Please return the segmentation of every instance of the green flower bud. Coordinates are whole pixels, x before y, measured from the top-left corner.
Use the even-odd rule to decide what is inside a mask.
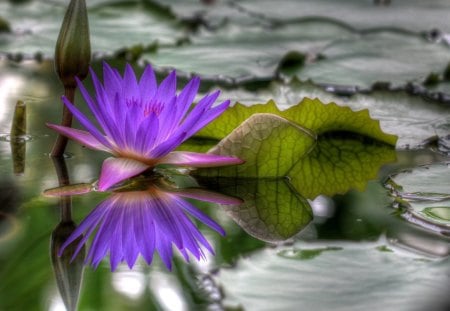
[[[91,55],[88,19],[85,0],[71,0],[63,21],[56,45],[55,54],[55,65],[57,73],[65,88],[76,87],[75,76],[82,80],[87,76]]]

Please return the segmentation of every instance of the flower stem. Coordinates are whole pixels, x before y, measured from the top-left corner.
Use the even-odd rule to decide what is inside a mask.
[[[68,142],[68,138],[59,134],[51,152],[51,156],[54,157],[62,157]],[[64,104],[63,106],[63,112],[61,124],[62,126],[71,127],[72,123],[72,114]],[[74,103],[75,93],[75,87],[65,87],[65,95],[68,100],[73,103]]]
[[[58,180],[59,186],[66,186],[70,184],[69,174],[67,168],[64,157],[54,157],[52,158]],[[71,209],[72,205],[71,196],[60,196],[60,218],[61,222],[72,222]]]

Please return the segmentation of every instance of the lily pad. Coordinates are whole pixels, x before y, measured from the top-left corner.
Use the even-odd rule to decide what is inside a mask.
[[[110,54],[124,48],[139,45],[145,47],[157,42],[161,44],[172,44],[183,36],[183,31],[179,24],[173,17],[165,15],[141,1],[87,1],[89,22],[91,37],[91,45],[93,53]],[[28,56],[38,53],[47,58],[53,58],[55,44],[67,5],[67,1],[38,1],[34,0],[21,4],[15,4],[9,1],[0,1],[0,10],[9,20],[11,32],[0,34],[0,49],[3,54],[21,54]]]
[[[310,130],[318,135],[335,131],[345,131],[366,136],[384,143],[391,145],[395,145],[397,138],[395,135],[387,134],[382,131],[379,125],[379,121],[370,118],[369,111],[366,109],[358,111],[354,111],[347,107],[339,106],[334,103],[324,104],[318,99],[314,99],[304,98],[301,102],[283,111],[279,110],[275,102],[271,101],[265,104],[258,104],[248,107],[238,104],[229,109],[213,122],[199,133],[199,136],[214,138],[221,138],[228,134],[238,125],[252,115],[256,113],[269,113],[278,115],[289,120],[298,125]]]
[[[233,155],[244,160],[245,164],[221,168],[200,170],[200,172],[205,172],[210,176],[248,177],[255,178],[265,178],[269,177],[273,178],[286,176],[287,172],[295,165],[300,158],[309,153],[315,144],[315,138],[309,131],[278,116],[271,114],[255,114],[244,122],[212,149],[208,152],[215,154],[224,154]]]
[[[439,148],[444,153],[450,150],[449,126],[450,122],[450,108],[446,104],[418,95],[410,94],[402,90],[395,91],[381,90],[364,93],[357,93],[348,97],[342,97],[326,92],[323,88],[308,82],[303,82],[295,79],[288,83],[272,82],[268,87],[251,92],[242,88],[238,88],[231,90],[225,90],[221,96],[223,100],[228,99],[238,102],[247,107],[258,106],[246,110],[238,104],[226,112],[230,115],[236,113],[236,117],[227,117],[231,123],[241,114],[247,117],[252,111],[263,112],[278,113],[270,107],[259,107],[258,103],[266,102],[268,98],[273,98],[280,110],[287,111],[305,98],[320,98],[322,102],[334,102],[340,106],[347,106],[356,111],[363,109],[368,109],[372,118],[379,120],[381,129],[386,132],[398,135],[397,148],[404,149],[415,149],[424,147],[424,141],[437,136]],[[217,130],[223,134],[222,138],[232,130],[225,122],[221,123],[222,131],[217,125]],[[216,123],[210,125],[212,130]]]
[[[333,137],[319,137],[316,147],[307,155],[299,160],[299,161],[291,170],[288,174],[291,178],[291,182],[296,189],[304,196],[308,198],[314,198],[321,194],[328,195],[343,194],[351,188],[362,192],[366,187],[368,181],[376,178],[381,167],[383,164],[394,162],[396,158],[395,150],[387,145],[365,140],[357,139]]]
[[[174,67],[185,72],[191,72],[200,75],[231,79],[256,78],[270,78],[274,76],[283,56],[290,51],[297,51],[309,57],[315,58],[318,52],[335,40],[356,36],[351,31],[339,24],[317,20],[308,20],[297,23],[282,25],[275,27],[266,27],[259,25],[254,26],[230,24],[216,30],[209,30],[202,28],[196,36],[191,36],[190,42],[181,46],[172,46],[162,47],[155,52],[142,54],[143,59],[161,66]]]
[[[444,310],[448,299],[447,287],[449,278],[441,271],[450,264],[448,258],[441,261],[430,261],[417,256],[403,256],[397,251],[391,252],[379,251],[384,243],[362,244],[350,247],[334,243],[306,243],[298,242],[292,247],[284,247],[280,249],[268,249],[255,253],[252,257],[240,259],[234,269],[221,269],[216,279],[225,292],[225,307],[245,306],[246,310],[297,310],[300,304],[306,310],[353,310],[370,309],[407,311],[414,310]],[[313,252],[316,256],[311,260],[305,260],[304,252]]]
[[[449,59],[450,50],[447,44],[430,42],[422,37],[402,32],[382,31],[363,35],[360,39],[343,39],[330,45],[320,52],[325,58],[300,69],[296,75],[302,79],[310,79],[317,83],[345,85],[352,85],[364,88],[368,88],[377,81],[391,82],[392,86],[400,86],[408,82],[423,82],[431,72],[444,72]]]
[[[253,114],[214,147],[208,152],[216,154],[237,156],[247,162],[238,166],[204,169],[198,171],[199,175],[247,178],[288,177],[298,193],[311,200],[321,194],[331,195],[345,192],[352,188],[362,191],[369,180],[375,178],[381,165],[395,160],[395,150],[389,143],[395,143],[396,137],[381,132],[378,122],[370,119],[367,111],[354,112],[347,108],[338,107],[334,104],[324,105],[318,100],[305,99],[301,104],[281,113],[273,102],[265,105],[256,105],[246,109],[242,106],[235,106],[233,110],[229,110],[209,128],[202,132],[205,136],[223,135],[227,130],[226,125],[231,126],[240,119],[253,112],[266,109],[294,119],[289,121],[273,114]],[[308,129],[298,126],[304,123]]]
[[[447,17],[450,13],[450,3],[445,0],[437,0],[424,2],[420,0],[402,1],[373,1],[341,0],[337,6],[334,0],[284,0],[281,6],[277,1],[263,0],[243,0],[238,3],[241,8],[250,14],[255,15],[259,14],[268,18],[282,21],[288,19],[295,19],[310,16],[319,16],[344,21],[355,28],[362,29],[381,27],[401,28],[405,30],[409,30],[419,32],[434,29],[439,29],[445,32],[450,32],[450,24]]]
[[[405,218],[415,223],[436,231],[450,233],[450,163],[446,163],[419,167],[398,174],[391,177],[394,186],[391,186],[391,192],[395,199],[403,207],[407,209],[404,214]]]

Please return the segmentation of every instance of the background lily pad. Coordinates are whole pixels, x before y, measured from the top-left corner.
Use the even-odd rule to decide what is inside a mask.
[[[448,284],[448,277],[439,270],[449,264],[449,260],[431,261],[418,257],[403,257],[396,252],[381,251],[383,242],[352,247],[333,243],[317,243],[309,244],[298,242],[292,247],[283,247],[274,250],[268,249],[259,252],[248,258],[239,260],[236,269],[222,269],[216,280],[226,289],[227,298],[225,302],[226,306],[235,307],[239,305],[250,306],[249,310],[295,310],[300,304],[304,309],[317,310],[359,310],[367,308],[371,309],[417,311],[429,308],[445,310],[446,295],[441,289]]]
[[[94,53],[106,54],[110,55],[122,49],[139,45],[143,48],[156,43],[164,44],[173,43],[183,36],[182,26],[171,16],[155,9],[148,3],[139,0],[125,1],[98,1],[87,1],[89,23],[91,35],[91,46]],[[0,34],[0,54],[19,54],[27,56],[32,56],[38,53],[46,58],[53,58],[55,44],[68,2],[63,0],[49,1],[39,1],[34,0],[23,3],[15,3],[11,1],[0,1],[0,11],[10,24],[11,32]],[[137,22],[140,27],[135,27]]]
[[[414,168],[392,176],[391,180],[394,184],[389,183],[386,185],[391,185],[391,190],[396,202],[406,209],[404,216],[409,220],[425,227],[448,234],[450,233],[450,163],[444,163]]]

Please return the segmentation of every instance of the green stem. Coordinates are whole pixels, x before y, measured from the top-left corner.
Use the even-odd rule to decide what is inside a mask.
[[[70,181],[68,172],[64,157],[54,157],[52,158],[55,169],[57,175],[58,181],[60,187],[69,185]],[[71,210],[72,204],[71,196],[60,196],[60,218],[61,222],[72,222]]]
[[[51,152],[51,157],[62,157],[68,142],[67,137],[59,134]],[[63,106],[63,112],[61,124],[62,126],[71,127],[72,125],[72,114],[64,104]],[[65,87],[65,96],[70,102],[74,103],[75,93],[75,87]]]

